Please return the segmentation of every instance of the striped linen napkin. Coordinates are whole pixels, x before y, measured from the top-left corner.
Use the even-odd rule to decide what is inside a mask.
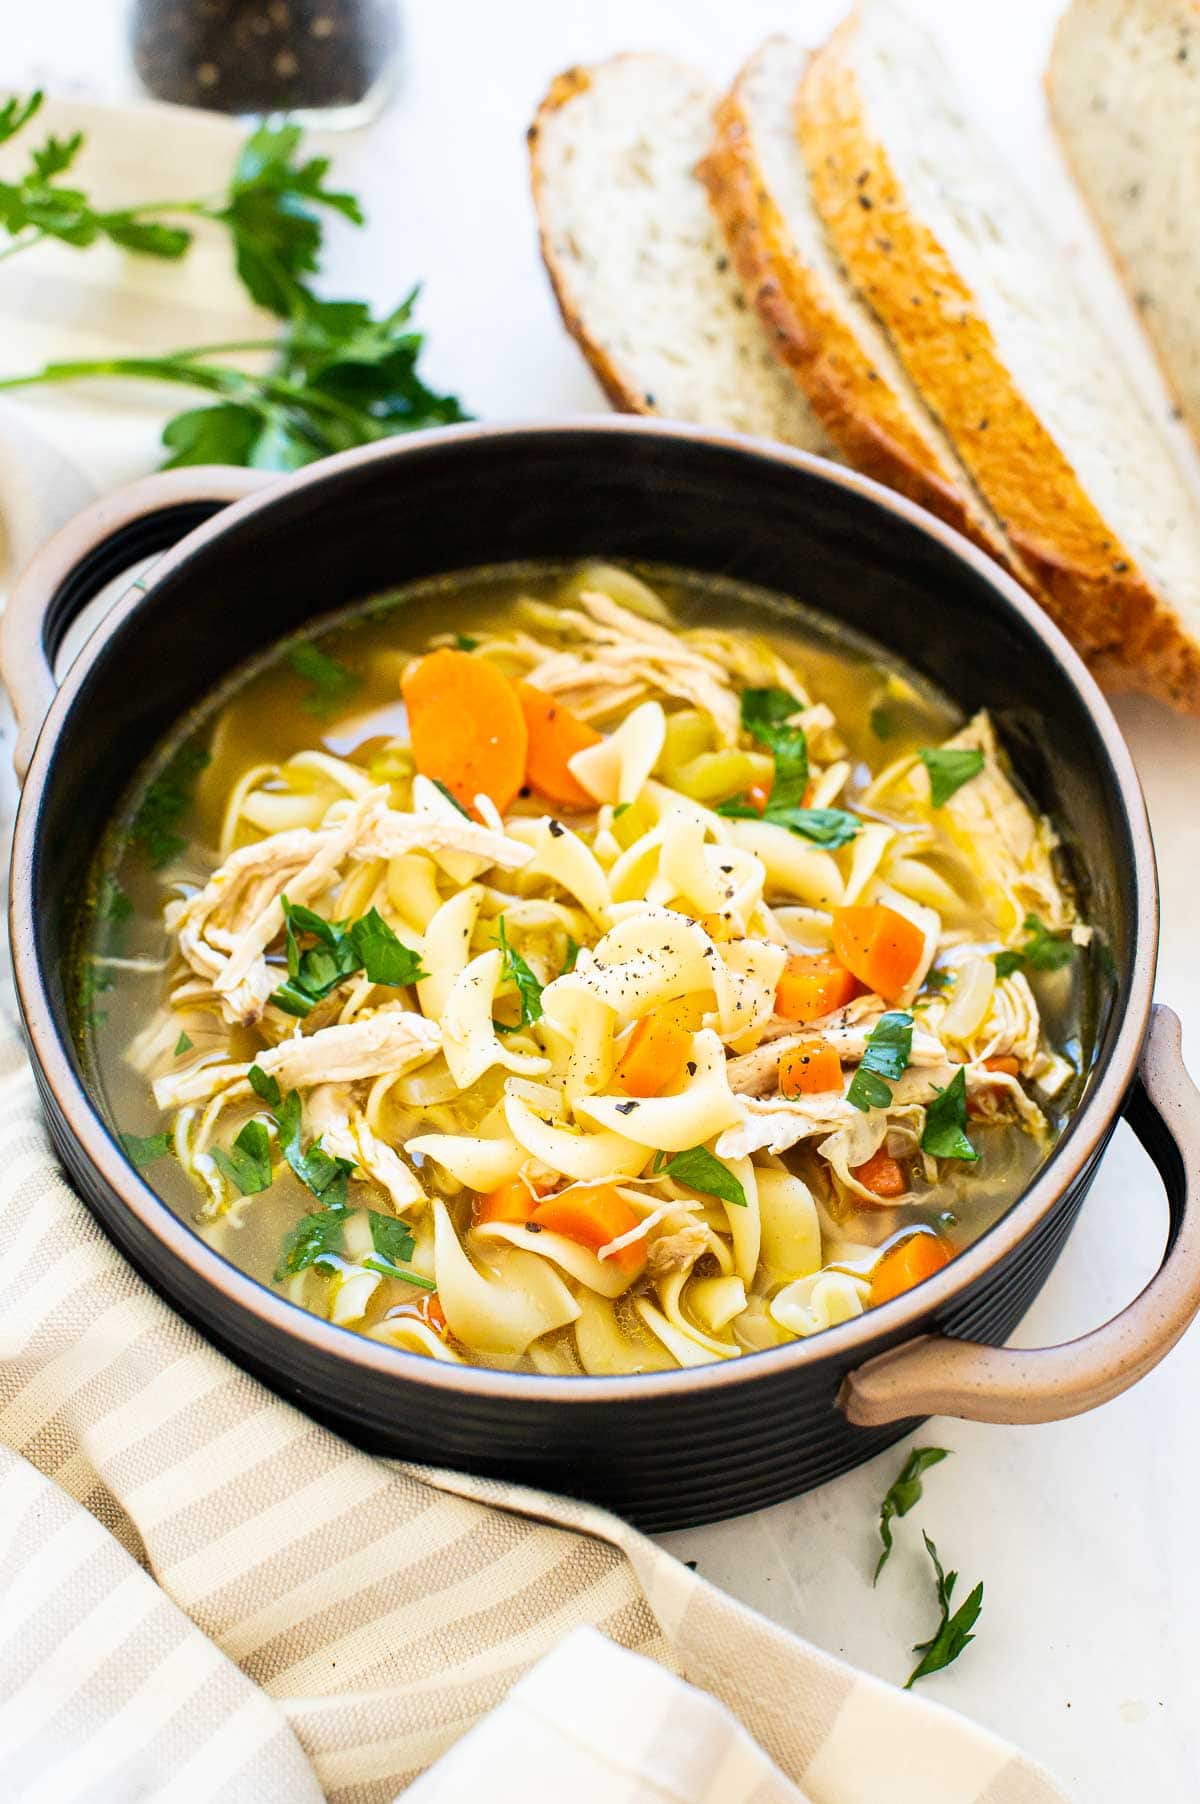
[[[9,1032],[0,1038],[0,1786],[6,1800],[253,1804],[385,1804],[408,1786],[419,1804],[563,1804],[1062,1804],[1064,1794],[1050,1777],[1002,1741],[937,1706],[858,1673],[735,1603],[619,1519],[586,1505],[499,1483],[372,1458],[305,1418],[207,1345],[118,1256],[56,1165],[22,1046]]]

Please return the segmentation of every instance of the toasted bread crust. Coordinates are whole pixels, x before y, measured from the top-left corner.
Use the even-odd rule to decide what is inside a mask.
[[[797,115],[816,205],[856,284],[878,312],[918,389],[951,437],[964,463],[997,512],[1004,531],[1036,578],[1040,598],[1078,648],[1113,687],[1139,687],[1191,712],[1200,712],[1200,649],[1092,503],[1057,444],[1012,381],[974,296],[928,226],[911,214],[885,149],[872,135],[858,89],[854,60],[856,21],[852,15],[814,58],[802,83]]]
[[[539,157],[539,142],[545,121],[591,85],[590,72],[582,66],[575,66],[555,76],[525,136],[529,150],[532,192],[538,224],[540,251],[564,324],[580,348],[612,406],[619,411],[648,415],[656,411],[644,394],[589,331],[573,293],[562,262],[556,253],[544,198],[543,173]]]
[[[953,468],[939,457],[936,446],[918,432],[881,372],[873,368],[867,353],[825,296],[822,279],[793,253],[787,226],[763,178],[742,96],[743,73],[716,110],[714,147],[698,168],[744,287],[755,305],[776,355],[788,367],[831,437],[857,468],[915,501],[966,535],[1019,577],[1009,551]]]

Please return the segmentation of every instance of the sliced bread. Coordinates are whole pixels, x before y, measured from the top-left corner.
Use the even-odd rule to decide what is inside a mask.
[[[695,170],[710,141],[715,94],[691,71],[663,55],[623,55],[591,69],[571,69],[554,81],[529,132],[532,178],[543,256],[565,322],[615,407],[765,436],[804,449],[832,456],[832,445],[805,398],[773,355],[758,317],[746,301]]]
[[[802,82],[797,120],[817,207],[853,280],[875,310],[924,402],[936,415],[1065,629],[1112,686],[1143,688],[1192,711],[1200,711],[1200,525],[1182,476],[1106,340],[1087,311],[1048,234],[1013,180],[1005,161],[971,125],[935,48],[921,29],[884,0],[864,0],[813,60]]]
[[[1120,267],[1184,419],[1200,441],[1200,3],[1196,0],[1073,0],[1059,24],[1047,77],[1052,117],[1077,181]]]
[[[830,435],[853,465],[933,511],[1011,567],[1013,562],[994,517],[982,502],[944,434],[926,411],[870,311],[847,286],[813,203],[794,120],[795,97],[810,53],[784,36],[773,36],[749,59],[717,110],[714,145],[700,169],[747,295],[753,300],[776,354],[787,365]]]

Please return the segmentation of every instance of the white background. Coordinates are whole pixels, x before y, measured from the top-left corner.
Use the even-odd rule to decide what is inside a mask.
[[[1057,1426],[1012,1430],[936,1421],[917,1440],[952,1447],[955,1456],[930,1475],[923,1509],[901,1526],[897,1553],[877,1592],[870,1589],[875,1509],[902,1456],[898,1451],[808,1497],[743,1520],[669,1537],[671,1548],[721,1585],[816,1643],[890,1679],[906,1675],[909,1643],[929,1633],[934,1622],[918,1524],[931,1531],[965,1589],[982,1577],[986,1598],[977,1641],[950,1672],[929,1682],[926,1693],[992,1726],[1047,1762],[1086,1804],[1123,1804],[1134,1795],[1181,1804],[1199,1798],[1200,1534],[1200,1329],[1135,1391],[1094,1415]],[[368,204],[369,230],[335,234],[331,290],[394,302],[416,278],[424,282],[422,318],[431,335],[427,371],[486,419],[600,408],[601,398],[554,312],[537,253],[522,138],[538,97],[555,70],[626,48],[670,49],[723,80],[768,30],[785,29],[815,44],[842,11],[839,0],[508,0],[429,0],[407,7],[403,73],[390,110],[368,131],[336,141],[337,172]],[[1041,74],[1058,0],[908,0],[936,29],[973,105],[1054,222],[1091,298],[1132,353],[1156,410],[1167,411],[1150,364],[1133,341],[1121,299],[1070,192],[1045,126]],[[1118,705],[1149,797],[1163,877],[1163,946],[1158,994],[1182,1014],[1193,1066],[1200,1070],[1200,972],[1195,895],[1200,869],[1200,727],[1138,700]],[[1151,1274],[1161,1248],[1166,1213],[1152,1171],[1122,1128],[1062,1261],[1017,1338],[1030,1346],[1063,1338],[1101,1322]],[[56,95],[126,99],[131,91],[116,0],[8,0],[0,85],[42,83]]]

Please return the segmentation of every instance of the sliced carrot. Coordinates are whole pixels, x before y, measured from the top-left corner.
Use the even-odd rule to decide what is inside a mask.
[[[839,960],[870,989],[888,1001],[894,1001],[901,995],[917,968],[924,949],[924,937],[918,927],[904,915],[886,906],[877,905],[835,908],[833,912],[833,948]]]
[[[540,1203],[533,1212],[532,1220],[537,1226],[552,1230],[587,1247],[594,1252],[637,1226],[640,1218],[613,1184],[574,1186]],[[613,1260],[624,1271],[639,1271],[645,1260],[644,1244],[634,1243],[613,1254]]]
[[[485,793],[503,813],[524,784],[529,734],[515,687],[492,662],[465,652],[439,648],[408,667],[402,679],[402,692],[408,710],[411,744],[418,772],[443,784],[461,805],[474,813],[474,797]]]
[[[765,812],[769,801],[770,791],[770,783],[756,783],[749,788],[746,793],[746,801],[761,817]]]
[[[576,753],[600,742],[602,736],[581,720],[554,697],[522,681],[516,687],[528,734],[527,781],[536,790],[564,808],[591,809],[596,806],[595,798],[580,784],[569,769],[569,761]]]
[[[908,1186],[903,1167],[881,1147],[874,1155],[860,1166],[851,1168],[859,1183],[882,1199],[890,1199],[903,1195]]]
[[[538,1198],[519,1176],[476,1198],[474,1206],[474,1225],[497,1223],[522,1225],[531,1219],[538,1204]]]
[[[781,1054],[779,1066],[779,1093],[787,1099],[802,1094],[820,1094],[842,1089],[842,1066],[836,1050],[818,1039],[803,1042]]]
[[[860,989],[854,974],[830,954],[789,955],[777,986],[774,1011],[781,1017],[803,1023],[815,1020],[844,1006]]]
[[[670,1004],[650,1011],[639,1019],[624,1047],[614,1073],[615,1082],[626,1094],[643,1098],[656,1096],[678,1081],[692,1052],[692,1034],[679,1025]]]
[[[1007,1055],[989,1057],[983,1061],[985,1069],[1015,1077],[1019,1076],[1020,1068],[1019,1061],[1014,1057]]]
[[[419,1298],[403,1302],[388,1311],[388,1317],[413,1317],[425,1323],[439,1335],[444,1335],[447,1331],[447,1321],[437,1292],[427,1292],[421,1294]]]
[[[918,1232],[910,1235],[889,1249],[875,1267],[871,1280],[870,1305],[877,1306],[892,1299],[944,1268],[951,1261],[952,1253],[942,1240],[932,1232]]]

